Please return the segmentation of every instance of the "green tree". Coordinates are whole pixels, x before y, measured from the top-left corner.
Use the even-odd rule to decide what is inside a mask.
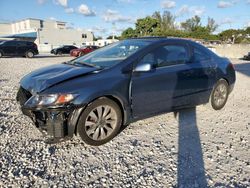
[[[97,37],[94,36],[93,40],[95,41],[103,39],[101,36],[97,36]]]
[[[197,30],[197,28],[201,27],[201,19],[200,17],[196,15],[197,16],[191,17],[193,18],[188,19],[184,22],[181,23],[182,28],[186,31],[188,32],[192,32],[196,30]]]
[[[230,29],[223,31],[219,34],[219,38],[223,41],[233,41],[235,36],[239,34],[239,31],[234,29]]]
[[[165,30],[174,29],[175,27],[175,19],[177,18],[168,11],[164,11],[162,15],[161,15],[159,11],[153,13],[152,18],[154,18],[158,21],[160,29],[163,31]]]
[[[218,27],[218,23],[217,25],[215,21],[213,18],[208,17],[208,19],[207,26],[206,26],[208,31],[210,34],[214,32]]]
[[[113,39],[113,36],[111,35],[106,38],[107,39]],[[114,38],[114,39],[118,39],[119,41],[119,37],[115,35]]]
[[[136,34],[139,36],[152,36],[154,31],[158,26],[159,28],[159,24],[158,20],[149,16],[145,17],[147,18],[138,19],[135,25],[136,25]]]
[[[246,34],[250,34],[250,27],[247,27],[245,31],[246,31]]]
[[[215,40],[219,39],[218,35],[213,35],[212,33],[217,29],[218,25],[216,24],[214,19],[208,17],[208,21],[206,26],[203,26],[201,22],[201,18],[199,16],[195,16],[186,20],[185,22],[181,23],[181,25],[184,30],[178,30],[175,26],[175,16],[174,16],[168,11],[164,11],[162,15],[159,11],[155,12],[154,12],[152,16],[148,16],[144,18],[136,20],[135,29],[129,28],[123,31],[121,37],[122,39],[127,38],[145,36],[160,36],[173,37],[190,38],[194,38],[208,40]]]
[[[130,27],[128,28],[122,32],[121,37],[123,39],[137,37],[137,35],[135,31],[135,30]]]

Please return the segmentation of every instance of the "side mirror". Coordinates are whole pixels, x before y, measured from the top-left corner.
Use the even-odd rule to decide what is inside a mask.
[[[148,72],[152,70],[152,65],[150,64],[141,64],[143,65],[138,65],[134,70],[134,72]]]

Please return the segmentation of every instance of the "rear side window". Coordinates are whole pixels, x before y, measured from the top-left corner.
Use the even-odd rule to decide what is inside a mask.
[[[16,41],[17,46],[27,46],[27,42],[18,41],[17,43]]]
[[[186,62],[188,59],[188,54],[187,50],[184,46],[176,45],[169,45],[164,47],[167,52],[166,60],[165,63],[157,65],[160,66],[165,66],[169,65],[182,64],[186,63]]]
[[[144,64],[148,63],[154,66],[155,67],[163,67],[172,65],[183,64],[189,59],[188,52],[186,47],[181,45],[165,45],[167,46],[162,46],[156,49],[144,56],[139,64]]]
[[[17,46],[17,42],[15,41],[8,41],[4,44],[7,46]]]
[[[196,62],[209,60],[210,59],[210,55],[205,52],[205,51],[200,49],[196,47],[194,47],[193,50],[193,60]]]

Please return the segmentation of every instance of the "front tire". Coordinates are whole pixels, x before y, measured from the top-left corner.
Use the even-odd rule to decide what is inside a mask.
[[[81,138],[85,143],[90,145],[97,146],[107,143],[109,141],[117,135],[121,127],[122,121],[122,116],[120,108],[115,102],[107,98],[101,98],[96,100],[86,107],[86,108],[82,113],[79,120],[77,127],[77,130]]]
[[[225,105],[227,101],[229,94],[229,87],[227,81],[223,79],[220,79],[216,84],[213,89],[210,97],[210,101],[211,105],[214,110],[221,110]]]

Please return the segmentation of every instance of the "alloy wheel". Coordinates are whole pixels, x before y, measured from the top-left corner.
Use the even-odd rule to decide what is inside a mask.
[[[215,86],[212,92],[211,97],[211,104],[214,110],[218,110],[222,109],[225,105],[227,101],[229,93],[229,87],[227,81],[223,79],[220,79]]]
[[[227,99],[227,87],[223,84],[219,84],[221,85],[218,85],[214,92],[214,102],[216,106],[221,106]]]
[[[85,121],[85,130],[88,137],[96,141],[104,140],[105,139],[111,135],[115,129],[116,128],[118,119],[116,111],[110,106],[108,105],[102,105],[104,106],[99,106],[92,110],[88,115]]]

